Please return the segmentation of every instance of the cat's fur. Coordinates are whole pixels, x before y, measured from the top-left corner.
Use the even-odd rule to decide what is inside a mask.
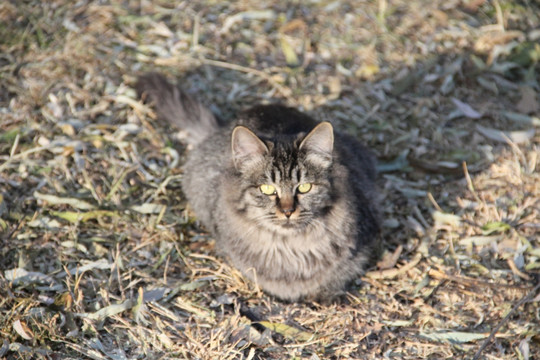
[[[267,292],[285,300],[295,300],[330,296],[341,290],[346,283],[359,275],[372,252],[379,229],[374,183],[376,174],[373,155],[353,137],[334,131],[329,123],[319,123],[310,117],[296,110],[278,105],[257,106],[241,115],[233,124],[221,125],[208,109],[158,74],[148,74],[139,78],[136,87],[139,95],[154,102],[159,116],[172,124],[189,132],[189,142],[193,145],[184,167],[183,191],[199,219],[215,236],[217,247],[246,276],[257,283]],[[258,187],[263,184],[270,184],[276,188],[276,195],[264,195]],[[311,190],[304,194],[298,193],[297,186],[305,183],[313,184]]]

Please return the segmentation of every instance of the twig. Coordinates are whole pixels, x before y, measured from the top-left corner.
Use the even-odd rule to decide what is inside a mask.
[[[444,212],[443,211],[438,204],[430,191],[429,193],[428,191],[427,196],[429,200],[435,208],[437,210],[440,212]]]
[[[520,286],[503,284],[486,282],[487,281],[482,281],[471,278],[461,276],[449,275],[443,272],[433,269],[428,270],[428,275],[434,278],[438,279],[442,279],[459,283],[466,285],[473,286],[483,286],[493,288],[499,288],[514,289],[524,291],[530,290],[533,287],[524,287]]]
[[[506,260],[508,264],[513,273],[523,279],[529,281],[531,280],[531,277],[528,275],[519,270],[517,266],[512,258],[510,258]]]
[[[509,319],[517,310],[518,308],[533,297],[537,293],[540,288],[540,280],[532,291],[531,291],[520,300],[516,304],[508,313],[491,332],[489,336],[483,343],[474,356],[472,360],[478,360],[481,354],[493,339],[499,330]]]
[[[413,268],[419,263],[422,257],[422,253],[417,253],[413,259],[408,263],[404,265],[400,268],[394,268],[381,271],[371,271],[366,273],[365,276],[372,279],[378,279],[393,278],[403,273],[404,273]]]
[[[464,175],[466,179],[469,191],[471,192],[476,200],[476,201],[481,202],[481,201],[477,194],[476,193],[471,177],[470,177],[466,162],[463,162],[462,164]]]
[[[9,164],[15,160],[17,160],[23,158],[28,155],[34,153],[39,152],[50,149],[50,147],[48,146],[39,146],[41,147],[32,148],[28,150],[22,152],[18,154],[15,154],[11,156],[1,165],[0,166],[0,172],[4,170]],[[13,153],[13,148],[12,151]]]

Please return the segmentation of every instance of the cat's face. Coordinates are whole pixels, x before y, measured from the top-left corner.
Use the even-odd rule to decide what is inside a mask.
[[[330,124],[323,122],[302,139],[285,139],[272,143],[265,143],[245,128],[237,128],[233,134],[233,159],[242,179],[244,191],[245,216],[258,225],[282,233],[300,231],[317,222],[319,217],[331,207],[331,183],[329,179],[329,173],[332,162],[333,132]]]

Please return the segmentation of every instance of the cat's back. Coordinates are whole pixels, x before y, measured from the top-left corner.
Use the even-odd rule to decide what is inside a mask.
[[[270,104],[266,105],[260,105],[253,107],[242,114],[234,124],[245,126],[259,135],[272,138],[277,136],[286,135],[296,135],[309,132],[319,123],[308,115],[301,112],[293,108],[275,104]]]

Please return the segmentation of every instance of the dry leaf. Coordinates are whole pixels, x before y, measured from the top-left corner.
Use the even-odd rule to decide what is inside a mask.
[[[47,194],[42,194],[36,191],[32,195],[37,199],[42,200],[54,205],[69,205],[75,208],[83,210],[90,210],[95,208],[95,206],[83,200],[78,199],[74,198],[65,198]]]
[[[17,269],[5,270],[4,275],[7,281],[11,281],[14,285],[23,284],[35,284],[33,283],[42,284],[54,284],[55,280],[51,276],[44,274],[40,272],[31,272],[26,270],[22,268],[15,268]]]
[[[224,34],[228,32],[233,25],[242,21],[247,20],[270,20],[276,16],[275,12],[271,10],[264,10],[258,11],[249,11],[241,12],[231,16],[227,17],[222,28],[219,31],[220,34]]]
[[[93,313],[86,315],[87,318],[94,320],[100,321],[130,309],[137,304],[136,300],[127,300],[119,304],[110,305],[99,310]]]
[[[463,114],[466,117],[473,119],[477,119],[482,117],[483,115],[472,108],[470,105],[463,102],[455,98],[451,98],[452,101],[456,106]]]
[[[449,225],[453,227],[459,227],[461,224],[461,218],[457,215],[446,213],[445,213],[438,211],[434,211],[432,215],[433,218],[435,222],[436,226],[447,225]]]
[[[22,322],[19,320],[15,320],[13,324],[13,328],[23,339],[28,340],[32,340],[34,337],[34,335],[30,329],[26,324],[27,323]]]
[[[355,72],[355,76],[360,78],[363,79],[371,80],[380,72],[380,68],[378,64],[363,64],[362,66],[358,68]]]
[[[305,342],[309,341],[314,338],[315,335],[305,331],[300,330],[285,324],[279,323],[275,323],[266,321],[262,321],[258,323],[272,331],[273,331],[282,335],[287,338],[292,339],[296,341]]]
[[[522,113],[528,114],[536,112],[540,109],[540,105],[539,100],[537,94],[533,88],[528,86],[520,87],[521,98],[517,105],[517,109]]]
[[[95,211],[84,212],[62,211],[63,212],[52,211],[51,214],[55,216],[59,217],[72,223],[83,222],[105,216],[112,217],[119,217],[118,213],[114,211],[102,210],[93,210]]]
[[[399,245],[393,253],[387,252],[386,252],[381,260],[377,262],[377,267],[381,270],[393,268],[395,267],[400,255],[401,255],[403,249],[402,245]]]
[[[137,205],[131,206],[131,209],[142,214],[158,214],[161,212],[165,205],[150,203],[145,203],[147,204]]]
[[[478,246],[480,247],[490,245],[490,244],[498,242],[502,237],[501,235],[493,235],[491,236],[473,236],[465,238],[459,240],[459,245],[466,246]]]
[[[480,125],[476,125],[476,130],[486,137],[497,142],[508,143],[508,139],[509,140],[516,144],[521,144],[526,143],[535,136],[535,129],[531,129],[524,131],[516,131],[506,132],[499,130],[485,127]]]
[[[281,49],[285,57],[286,62],[288,66],[293,67],[295,67],[299,65],[299,60],[293,48],[285,36],[280,36],[280,43]]]
[[[412,319],[408,320],[383,320],[382,323],[384,323],[386,325],[396,327],[406,327],[410,326],[414,324],[414,320]]]
[[[538,117],[525,115],[523,114],[512,112],[503,112],[503,115],[508,119],[512,121],[529,125],[540,126],[540,118]]]
[[[95,261],[89,262],[84,265],[78,264],[68,269],[70,275],[78,275],[91,270],[98,269],[103,270],[112,269],[113,264],[108,262],[106,259],[100,259]],[[54,275],[58,278],[62,278],[68,275],[64,270],[58,274]]]
[[[466,343],[486,338],[490,334],[480,333],[463,332],[455,331],[449,331],[447,332],[433,332],[429,333],[425,332],[420,332],[420,336],[436,342]]]

